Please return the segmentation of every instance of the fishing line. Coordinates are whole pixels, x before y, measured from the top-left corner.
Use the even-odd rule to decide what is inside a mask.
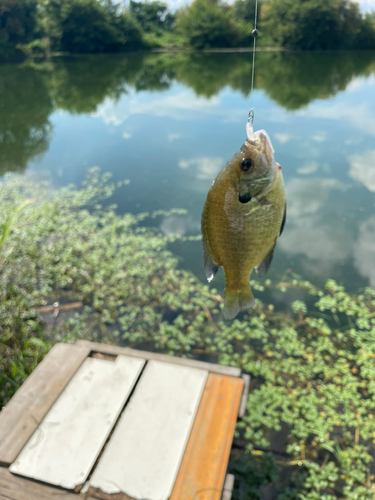
[[[259,0],[255,0],[255,13],[254,28],[252,32],[252,35],[254,39],[253,50],[252,76],[251,85],[251,96],[253,96],[254,86],[255,63],[256,41],[257,35],[258,37],[257,23],[258,1]],[[248,115],[248,123],[249,121],[252,125],[253,124],[254,118],[254,112],[253,108],[251,108]]]

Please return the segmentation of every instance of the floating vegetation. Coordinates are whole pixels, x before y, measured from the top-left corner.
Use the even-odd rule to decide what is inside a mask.
[[[330,500],[338,498],[352,500],[373,499],[375,495],[373,463],[375,434],[375,290],[368,288],[352,295],[332,280],[321,290],[291,273],[285,281],[275,284],[270,281],[251,283],[259,298],[253,311],[232,322],[224,322],[221,311],[223,300],[217,291],[204,285],[190,272],[178,269],[178,260],[168,250],[168,239],[155,230],[139,224],[149,215],[118,214],[109,201],[116,187],[126,190],[126,186],[111,184],[108,177],[93,169],[80,190],[70,186],[60,189],[12,176],[0,185],[0,275],[0,404],[4,405],[40,361],[53,343],[84,338],[148,348],[181,356],[200,357],[241,368],[253,377],[245,419],[238,425],[237,440],[245,451],[232,465],[238,481],[235,494],[240,500],[261,498],[262,485],[280,485],[275,499]],[[58,304],[66,305],[83,303],[80,309],[59,308]],[[55,308],[51,314],[46,306],[53,304]]]

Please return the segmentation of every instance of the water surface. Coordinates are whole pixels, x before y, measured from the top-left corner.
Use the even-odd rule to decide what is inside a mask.
[[[38,65],[0,65],[0,176],[12,170],[33,179],[51,179],[55,186],[81,182],[88,168],[96,165],[113,174],[115,180],[129,178],[130,184],[121,188],[114,196],[119,212],[139,212],[175,208],[186,208],[188,215],[161,218],[156,221],[165,234],[199,235],[201,213],[207,192],[217,173],[244,142],[246,117],[251,104],[255,110],[255,129],[267,129],[273,143],[277,161],[282,164],[288,199],[288,216],[285,232],[279,240],[269,278],[281,279],[288,268],[320,286],[327,278],[334,278],[351,290],[375,283],[375,52],[340,53],[257,53],[256,90],[251,97],[251,54],[140,54],[71,58]],[[173,245],[173,250],[181,256],[181,266],[191,270],[204,280],[201,242],[187,242]],[[224,282],[221,274],[214,284],[222,291]]]

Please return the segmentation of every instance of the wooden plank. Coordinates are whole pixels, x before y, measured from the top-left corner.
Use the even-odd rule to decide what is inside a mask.
[[[249,394],[250,386],[250,379],[251,381],[250,375],[246,374],[242,374],[242,378],[244,382],[243,390],[240,405],[238,414],[238,418],[241,419],[243,418],[246,412],[247,402]]]
[[[131,498],[153,500],[165,500],[169,498],[206,380],[208,373],[207,371],[164,363],[157,361],[149,361],[132,397],[122,416],[108,445],[90,481],[90,485],[108,494],[123,492]]]
[[[115,362],[91,358],[87,358],[42,422],[25,447],[10,468],[11,472],[71,490],[84,483],[135,384],[144,365],[145,361],[137,358],[118,356]]]
[[[26,479],[12,475],[8,469],[0,467],[0,494],[11,500],[81,500],[81,496],[61,490]]]
[[[215,374],[209,374],[194,423],[176,480],[170,500],[219,500],[221,496],[239,407],[243,385],[243,379],[222,376]]]
[[[235,476],[231,474],[227,474],[226,476],[224,485],[223,490],[222,500],[231,500],[234,486]]]
[[[88,341],[82,340],[77,342],[79,345],[90,346],[91,350],[96,352],[116,355],[120,354],[142,358],[148,360],[155,360],[163,362],[205,370],[214,373],[235,377],[239,377],[242,371],[238,368],[211,363],[188,359],[165,355],[147,351],[143,351],[111,345],[90,342]]]
[[[56,344],[28,378],[1,412],[0,417],[0,464],[8,465],[13,462],[49,410],[90,352],[90,347],[83,345]]]
[[[98,489],[90,488],[90,494],[93,495],[88,497],[88,500],[135,500],[123,493],[113,494],[107,494]]]

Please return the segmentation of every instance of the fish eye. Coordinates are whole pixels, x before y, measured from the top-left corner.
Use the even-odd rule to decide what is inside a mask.
[[[254,164],[252,159],[250,158],[244,158],[241,162],[240,166],[242,171],[247,172],[248,172],[252,169]]]
[[[239,202],[243,204],[245,204],[249,202],[252,198],[250,193],[240,194],[239,196]]]

